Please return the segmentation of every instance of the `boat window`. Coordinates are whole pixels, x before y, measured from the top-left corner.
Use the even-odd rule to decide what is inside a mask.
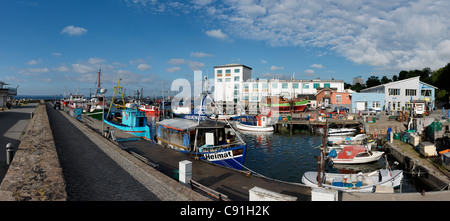
[[[365,152],[364,153],[360,153],[355,156],[356,157],[368,157],[371,155],[369,153]]]

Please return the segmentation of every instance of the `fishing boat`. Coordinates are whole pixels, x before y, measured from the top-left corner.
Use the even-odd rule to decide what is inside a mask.
[[[328,136],[347,136],[355,134],[358,131],[354,128],[328,128]]]
[[[348,145],[355,144],[361,144],[368,139],[368,136],[365,134],[358,134],[354,136],[329,136],[327,137],[327,141],[328,145],[340,145],[344,144]]]
[[[261,104],[263,107],[263,109],[268,109],[277,113],[283,113],[290,112],[291,110],[291,101],[288,99],[282,96],[273,96],[271,97],[267,97]]]
[[[368,163],[372,162],[377,161],[380,159],[384,152],[380,151],[373,151],[369,150],[365,147],[360,145],[348,145],[343,148],[340,152],[338,152],[334,149],[329,152],[328,156],[334,164],[355,164]]]
[[[82,108],[84,103],[85,103],[84,95],[76,95],[70,94],[69,96],[68,107],[72,109]]]
[[[139,110],[139,106],[134,103],[129,103],[125,104],[123,93],[123,87],[119,86],[120,81],[120,77],[118,80],[118,85],[114,87],[114,91],[109,109],[103,121],[107,124],[123,131],[131,134],[137,137],[145,139],[150,140],[152,139],[150,126],[147,123],[147,118],[142,111]],[[121,93],[122,100],[122,104],[115,104],[114,100],[117,93]]]
[[[156,123],[157,132],[156,137],[158,144],[204,160],[215,164],[239,170],[241,170],[245,159],[246,149],[246,145],[236,133],[234,133],[230,125],[224,122],[210,120],[206,118],[205,120],[196,120],[173,118],[175,119],[166,119]]]
[[[263,132],[273,132],[275,128],[271,125],[269,125],[269,123],[270,115],[266,116],[262,115],[250,116],[252,115],[243,115],[245,116],[241,116],[238,118],[233,118],[237,121],[235,121],[235,125],[237,129],[242,131]]]
[[[322,173],[321,177],[321,187],[338,190],[346,192],[374,192],[377,186],[391,186],[394,188],[398,187],[401,185],[403,177],[403,170],[392,170],[387,168],[378,170],[368,173],[347,174],[337,173]],[[313,187],[318,187],[318,171],[310,171],[305,173],[302,178],[302,183],[308,186]]]
[[[308,98],[304,98],[306,99],[294,99],[292,103],[294,104],[292,104],[293,106],[294,112],[303,112],[307,110]]]
[[[145,113],[143,114],[148,117],[159,116],[160,112],[157,107],[153,105],[141,104],[139,107],[139,111],[140,110]]]
[[[308,102],[308,98],[302,99],[290,99],[286,98],[283,96],[271,96],[273,97],[268,97],[260,103],[263,107],[263,109],[267,109],[267,108],[275,112],[281,113],[296,112],[301,112],[306,111]]]
[[[104,122],[109,125],[114,127],[127,133],[129,133],[137,137],[149,140],[152,138],[149,125],[147,125],[147,118],[142,111],[140,111],[137,104],[130,103],[126,104],[126,109],[119,109],[115,112],[111,112],[105,117]]]

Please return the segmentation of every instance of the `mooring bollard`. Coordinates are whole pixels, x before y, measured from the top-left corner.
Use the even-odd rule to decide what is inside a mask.
[[[12,161],[13,157],[13,154],[14,148],[13,144],[9,143],[6,146],[6,161],[7,165],[10,165]]]

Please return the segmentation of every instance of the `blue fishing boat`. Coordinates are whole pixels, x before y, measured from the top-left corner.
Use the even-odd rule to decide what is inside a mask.
[[[245,159],[246,151],[246,145],[242,140],[227,123],[207,119],[202,121],[185,119],[167,119],[156,123],[157,132],[156,137],[157,143],[161,145],[209,162],[231,168],[241,170]]]
[[[127,104],[125,109],[119,109],[118,108],[116,112],[112,112],[104,118],[104,122],[109,125],[131,134],[135,136],[149,140],[151,140],[151,134],[149,125],[147,123],[147,118],[144,113],[145,112],[140,111],[138,105],[134,104]]]
[[[108,112],[104,116],[104,123],[119,129],[123,131],[144,139],[151,140],[151,129],[147,122],[147,118],[144,112],[139,110],[139,105],[132,103],[127,103],[126,105],[123,96],[123,88],[119,84],[121,79],[119,77],[118,81],[118,85],[114,87],[114,91],[111,102]],[[115,103],[114,100],[118,92],[122,95],[122,104],[120,105]]]
[[[228,122],[224,122],[208,119],[205,113],[206,107],[205,99],[208,97],[208,93],[202,93],[202,97],[201,104],[194,109],[191,114],[186,115],[182,118],[166,119],[156,123],[156,139],[158,144],[181,152],[202,160],[219,165],[234,169],[241,170],[245,159],[246,151],[246,144]]]

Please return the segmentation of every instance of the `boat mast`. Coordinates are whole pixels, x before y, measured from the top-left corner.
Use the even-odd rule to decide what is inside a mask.
[[[102,92],[100,92],[101,88],[101,81],[100,83],[101,77],[100,78],[101,74],[101,68],[99,68],[98,75],[98,84],[97,88],[96,95]]]
[[[328,124],[326,119],[326,121],[323,129],[324,131],[324,132],[322,140],[322,144],[320,148],[320,155],[318,159],[318,174],[317,178],[318,182],[318,187],[322,187],[322,182],[321,177],[323,170],[324,166],[325,150],[327,143]]]

